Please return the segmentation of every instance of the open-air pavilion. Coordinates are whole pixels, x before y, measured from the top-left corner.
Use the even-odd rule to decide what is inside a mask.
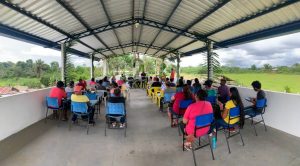
[[[107,74],[107,61],[110,57],[119,56],[129,53],[147,55],[163,59],[172,57],[177,59],[177,74],[179,74],[180,58],[207,51],[208,67],[208,78],[212,78],[213,74],[211,60],[213,50],[296,32],[300,31],[300,0],[294,0],[188,0],[15,0],[0,0],[0,34],[5,36],[61,51],[62,58],[62,81],[65,77],[66,51],[78,56],[91,59],[91,75],[93,75],[93,61],[103,60],[104,64],[104,74]],[[58,127],[55,121],[45,124],[39,121],[46,117],[44,100],[50,89],[45,89],[34,92],[7,97],[0,99],[1,116],[0,121],[0,165],[154,165],[193,165],[192,157],[189,152],[182,152],[180,148],[181,140],[175,129],[170,128],[165,114],[157,113],[157,108],[146,96],[145,91],[140,89],[132,90],[130,101],[128,101],[128,137],[124,138],[119,131],[109,131],[108,137],[104,137],[104,115],[99,119],[89,135],[85,135],[81,128],[77,128],[68,133],[67,125],[62,124]],[[265,120],[268,127],[268,132],[264,132],[262,126],[258,126],[259,135],[255,136],[251,128],[247,125],[243,131],[245,139],[245,147],[241,146],[239,139],[231,139],[232,154],[227,154],[225,141],[221,137],[215,153],[216,161],[211,160],[208,148],[195,152],[199,165],[300,165],[300,129],[297,123],[300,96],[281,93],[267,92],[268,104]],[[243,98],[256,95],[252,90],[245,88],[239,88]],[[76,45],[71,48],[66,49],[69,41],[76,41]],[[105,109],[103,105],[101,110]]]

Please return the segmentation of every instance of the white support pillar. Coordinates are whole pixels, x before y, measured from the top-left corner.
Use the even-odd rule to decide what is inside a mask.
[[[93,78],[94,78],[94,54],[89,55],[92,56],[90,58],[91,62],[90,71],[90,77]]]
[[[207,77],[209,80],[213,80],[213,61],[212,63],[213,59],[212,54],[213,45],[212,41],[209,40],[207,43]]]
[[[103,76],[107,76],[108,74],[108,60],[107,59],[103,59]]]
[[[177,60],[176,73],[176,77],[177,79],[176,81],[177,83],[180,77],[180,54],[177,54],[177,58],[176,56]]]
[[[65,43],[61,43],[61,81],[65,82],[66,80],[65,81],[66,75],[65,76],[66,69],[66,61],[67,55],[66,57],[66,52],[65,45],[66,47]]]

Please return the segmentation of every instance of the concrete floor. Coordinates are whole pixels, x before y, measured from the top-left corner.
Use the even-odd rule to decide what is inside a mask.
[[[161,113],[157,111],[157,106],[152,103],[143,90],[132,90],[130,99],[127,105],[128,115],[128,124],[127,137],[123,137],[123,130],[108,130],[108,136],[104,136],[104,124],[103,108],[101,108],[102,114],[95,127],[91,127],[89,135],[86,135],[85,128],[78,126],[73,126],[72,131],[68,131],[68,124],[63,122],[57,127],[57,121],[50,121],[46,124],[40,122],[5,140],[0,143],[0,165],[3,166],[128,166],[150,166],[154,165],[161,166],[188,166],[193,165],[192,152],[183,152],[181,149],[181,137],[179,137],[176,128],[170,128],[166,113]],[[204,148],[196,151],[197,163],[202,166],[207,165],[223,165],[238,166],[242,165],[257,166],[300,166],[300,138],[296,137],[268,127],[268,132],[264,132],[263,127],[258,125],[258,137],[254,136],[253,130],[247,122],[243,132],[245,145],[243,148],[239,137],[235,137],[229,140],[231,147],[232,153],[228,155],[228,151],[223,133],[220,132],[217,147],[215,151],[216,160],[212,161],[209,147]]]

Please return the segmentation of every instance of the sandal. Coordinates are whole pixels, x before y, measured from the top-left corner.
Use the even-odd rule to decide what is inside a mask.
[[[192,149],[192,144],[189,142],[185,142],[184,145],[184,149],[188,151],[191,151]]]

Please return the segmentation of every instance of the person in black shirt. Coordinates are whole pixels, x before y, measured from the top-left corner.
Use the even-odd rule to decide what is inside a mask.
[[[159,82],[159,78],[156,77],[154,82],[152,83],[151,87],[161,87],[161,82]]]
[[[257,94],[256,98],[251,98],[250,102],[254,105],[247,107],[244,108],[245,115],[254,116],[258,113],[260,113],[261,110],[256,109],[256,104],[257,100],[265,99],[266,97],[265,93],[261,88],[261,83],[258,81],[253,81],[252,84],[251,84],[255,92],[256,90]]]

